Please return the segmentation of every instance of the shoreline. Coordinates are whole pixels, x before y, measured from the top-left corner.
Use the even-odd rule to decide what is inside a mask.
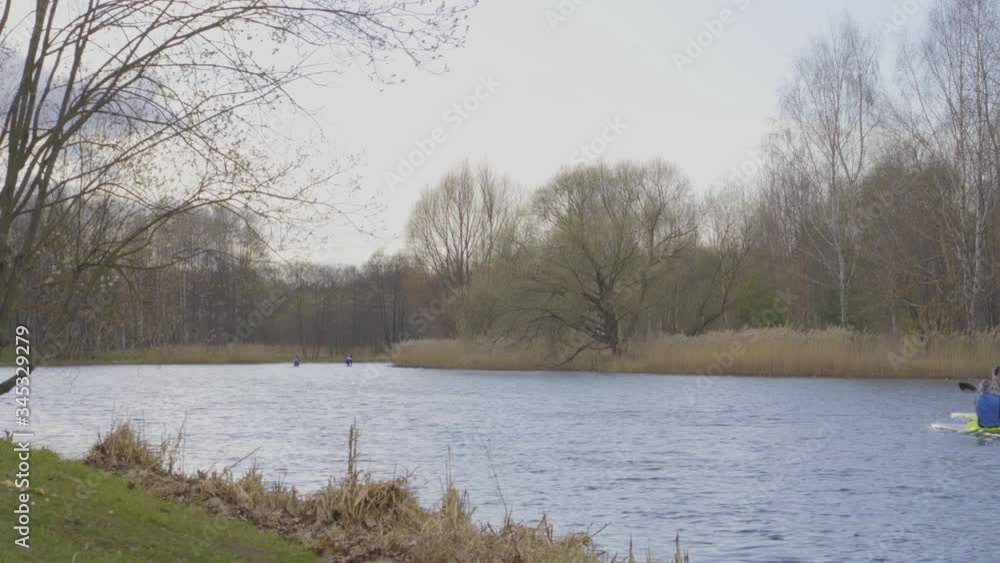
[[[56,367],[63,368],[103,367],[178,366],[202,367],[223,366],[250,366],[273,365],[286,365],[292,369],[290,362],[273,360],[263,361],[99,361],[59,360],[33,366],[33,371]],[[343,365],[343,362],[335,361],[303,361],[301,366],[312,365],[321,365],[326,366]],[[0,362],[0,367],[9,368],[16,367],[13,362]],[[360,365],[379,362],[367,362],[355,361],[354,365]]]
[[[131,365],[242,365],[291,364],[294,357],[299,356],[303,364],[343,364],[347,354],[353,352],[322,353],[310,354],[294,347],[267,345],[244,345],[233,346],[196,345],[141,349],[118,350],[99,352],[77,356],[58,357],[40,362],[37,366],[108,366]],[[355,364],[368,363],[379,354],[370,350],[353,351]],[[15,366],[12,348],[0,348],[0,366]]]
[[[1000,364],[1000,332],[950,335],[938,334],[895,336],[852,332],[836,329],[821,331],[798,331],[791,329],[749,329],[741,331],[708,333],[694,337],[674,335],[632,342],[624,353],[617,355],[587,350],[564,364],[557,348],[537,344],[489,343],[468,339],[406,341],[392,355],[371,350],[352,351],[356,364],[377,363],[402,368],[493,371],[573,372],[718,377],[817,378],[880,379],[979,380],[988,376],[993,365]],[[186,346],[102,352],[82,357],[64,357],[42,363],[38,367],[144,366],[149,365],[207,366],[228,365],[289,365],[296,354],[305,366],[312,364],[327,366],[343,365],[344,353],[307,353],[288,346],[246,345],[231,346]],[[0,365],[14,366],[10,348],[0,350]]]
[[[714,332],[694,337],[673,335],[633,342],[626,351],[616,356],[606,352],[585,351],[564,364],[556,349],[538,344],[487,343],[473,340],[420,340],[403,345],[393,363],[396,367],[500,371],[585,372],[722,377],[822,378],[868,379],[977,380],[987,377],[993,365],[1000,364],[1000,332],[960,335],[939,334],[895,336],[858,333],[836,329],[821,331],[797,331],[789,329],[750,329],[733,332]]]
[[[902,373],[898,375],[860,375],[813,373],[808,374],[794,373],[747,373],[734,371],[718,373],[695,373],[680,371],[648,371],[625,369],[606,369],[574,368],[563,366],[505,367],[475,367],[442,365],[410,365],[391,362],[361,361],[355,360],[354,365],[377,364],[402,369],[449,371],[465,371],[489,373],[510,373],[568,374],[572,373],[613,376],[620,375],[636,375],[676,377],[805,379],[904,380],[915,380],[953,382],[982,379],[986,376],[966,377],[943,374],[937,375]],[[36,366],[35,371],[50,367],[69,368],[169,366],[206,367],[229,366],[283,366],[295,369],[288,362],[275,360],[261,361],[174,361],[170,362],[156,361],[96,361],[60,360]],[[344,364],[338,360],[314,361],[302,362],[303,367],[309,365],[333,366]],[[12,367],[16,364],[0,361],[0,367]]]
[[[390,364],[394,367],[402,369],[447,371],[460,371],[507,374],[524,373],[553,374],[579,374],[608,376],[635,375],[655,377],[724,378],[771,379],[821,379],[844,380],[901,380],[934,381],[954,383],[978,378],[966,377],[904,374],[893,376],[802,374],[786,374],[782,373],[768,374],[729,373],[707,374],[680,372],[651,371],[607,370],[573,369],[563,367],[543,368],[530,368],[446,367],[402,365]]]
[[[482,526],[473,519],[474,510],[466,493],[456,490],[449,476],[440,501],[429,508],[420,504],[407,476],[376,481],[358,467],[360,430],[354,425],[349,431],[346,473],[316,492],[306,493],[269,481],[255,464],[240,475],[228,469],[185,474],[176,469],[183,435],[154,447],[126,422],[101,435],[82,460],[66,459],[48,449],[31,450],[31,483],[0,482],[0,488],[31,497],[31,548],[25,560],[68,560],[86,552],[88,558],[161,560],[334,561],[357,563],[429,563],[479,561],[544,561],[574,563],[613,563],[638,562],[630,547],[628,554],[616,556],[598,547],[592,536],[583,531],[555,534],[552,523],[544,513],[536,526],[515,521],[509,516],[498,526]],[[14,473],[14,442],[0,439],[0,467],[7,473]],[[688,562],[677,537],[673,562]],[[7,527],[0,537],[7,541],[12,529]],[[650,553],[646,563],[657,561]]]

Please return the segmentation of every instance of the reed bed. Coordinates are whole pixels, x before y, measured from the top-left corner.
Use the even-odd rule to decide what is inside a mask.
[[[539,345],[531,346],[464,340],[426,340],[413,342],[402,347],[393,362],[396,366],[453,369],[510,370],[567,370],[675,374],[882,378],[951,378],[974,379],[986,377],[993,365],[1000,364],[1000,331],[971,334],[933,334],[898,336],[870,334],[837,329],[803,331],[781,328],[713,332],[693,337],[674,335],[636,341],[619,356],[593,351],[584,352],[568,363],[563,363],[560,351]]]
[[[283,345],[235,344],[233,345],[196,345],[172,346],[144,349],[103,351],[91,354],[62,356],[50,359],[48,363],[58,364],[254,364],[290,362],[293,357],[297,355],[305,362],[320,363],[341,363],[348,353],[352,353],[356,362],[361,363],[367,358],[375,358],[378,352],[368,349],[329,353],[329,351],[304,350],[297,346]],[[0,363],[12,363],[12,357],[9,350],[0,350]]]
[[[468,498],[448,481],[440,502],[430,509],[421,507],[405,476],[379,482],[358,468],[360,433],[353,425],[348,440],[348,468],[345,475],[312,494],[300,494],[295,488],[269,483],[256,465],[240,476],[230,469],[186,475],[175,472],[176,440],[154,448],[131,426],[123,423],[98,439],[85,460],[95,467],[124,475],[132,483],[155,496],[198,505],[222,517],[246,520],[310,548],[331,562],[496,563],[557,563],[634,563],[638,560],[631,549],[622,559],[602,552],[586,532],[558,536],[545,516],[536,526],[515,522],[509,515],[498,527],[474,522]],[[673,563],[689,563],[688,554],[682,551],[678,539]],[[653,562],[651,553],[643,560]]]

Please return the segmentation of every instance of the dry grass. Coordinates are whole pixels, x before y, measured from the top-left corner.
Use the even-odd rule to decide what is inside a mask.
[[[468,340],[439,340],[412,341],[405,343],[393,359],[393,365],[400,367],[483,370],[521,371],[558,369],[571,369],[582,370],[590,367],[599,368],[607,363],[605,359],[595,355],[582,354],[572,363],[559,368],[555,358],[551,357],[549,350],[544,347],[486,343]]]
[[[323,555],[328,561],[345,562],[388,561],[422,563],[512,562],[591,563],[617,561],[598,550],[590,536],[581,532],[557,538],[546,517],[536,527],[518,523],[509,517],[498,527],[474,523],[467,497],[448,484],[440,502],[430,510],[421,506],[406,477],[378,482],[357,468],[359,436],[356,426],[350,429],[348,470],[344,477],[309,495],[299,494],[295,488],[268,484],[256,466],[238,478],[230,469],[185,476],[174,472],[171,451],[176,451],[176,441],[155,450],[129,425],[120,425],[98,440],[86,460],[101,469],[118,472],[156,496],[199,505],[219,515],[250,521],[262,528],[272,530]],[[688,563],[687,554],[682,554],[678,540],[674,563]],[[636,563],[632,553],[617,563]]]
[[[297,355],[306,363],[341,363],[348,352],[330,354],[325,350],[315,353],[296,346],[251,344],[237,344],[228,346],[198,345],[174,346],[144,349],[106,351],[83,356],[61,357],[55,358],[48,363],[55,364],[246,364],[279,363],[291,362],[292,358]],[[377,357],[379,353],[368,349],[356,349],[352,351],[356,363]],[[7,350],[0,350],[0,362],[12,363],[12,358]]]
[[[164,475],[172,474],[176,465],[183,429],[175,440],[162,439],[159,447],[154,449],[141,437],[141,433],[127,423],[115,424],[107,434],[99,435],[97,443],[90,449],[85,459],[85,463],[110,471],[137,470]]]
[[[778,328],[732,332],[715,332],[696,337],[668,336],[635,342],[625,353],[616,358],[607,354],[583,353],[569,364],[561,365],[559,356],[548,349],[486,344],[467,341],[418,341],[403,347],[395,359],[395,365],[403,367],[509,370],[543,370],[554,369],[643,373],[784,376],[953,378],[975,379],[985,377],[992,366],[1000,362],[1000,332],[958,335],[935,334],[899,337],[859,333],[842,330],[804,331]]]

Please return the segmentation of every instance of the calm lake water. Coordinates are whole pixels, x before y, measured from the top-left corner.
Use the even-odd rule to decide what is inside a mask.
[[[612,552],[627,547],[629,539],[666,556],[678,530],[694,562],[999,561],[1000,443],[928,429],[930,422],[948,422],[949,412],[972,410],[972,395],[959,393],[954,383],[923,381],[715,378],[554,373],[502,373],[400,369],[387,366],[259,366],[131,366],[39,369],[32,387],[33,427],[40,442],[67,456],[79,456],[113,420],[139,420],[152,439],[185,427],[184,463],[187,468],[223,467],[252,454],[268,475],[310,490],[343,472],[348,428],[356,418],[362,427],[361,449],[368,469],[378,476],[414,472],[414,483],[426,503],[434,503],[442,489],[449,458],[457,486],[468,490],[480,520],[499,521],[507,504],[517,519],[532,520],[546,512],[559,530],[604,527],[597,541]]]

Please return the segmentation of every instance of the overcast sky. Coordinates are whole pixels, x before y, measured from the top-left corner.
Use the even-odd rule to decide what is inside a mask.
[[[336,228],[331,243],[308,252],[313,260],[330,263],[360,263],[378,249],[395,250],[404,244],[406,218],[419,193],[463,158],[486,159],[526,190],[542,183],[563,166],[589,157],[579,150],[585,145],[607,146],[601,157],[611,160],[662,157],[679,165],[701,191],[722,180],[752,156],[776,111],[776,94],[795,56],[847,10],[867,29],[880,32],[889,64],[898,39],[921,24],[930,0],[865,1],[861,0],[562,0],[526,0],[486,0],[471,13],[467,46],[446,56],[450,72],[436,75],[412,69],[405,84],[380,89],[358,73],[349,73],[303,92],[305,106],[314,110],[329,143],[342,153],[359,153],[363,159],[356,170],[362,189],[352,197],[382,202],[386,212],[364,225],[377,236],[364,236],[349,228]],[[688,49],[689,41],[698,42],[701,33],[702,53]],[[419,140],[430,157],[414,157]],[[475,110],[454,111],[453,105],[464,103]],[[420,163],[410,170],[400,159]]]

